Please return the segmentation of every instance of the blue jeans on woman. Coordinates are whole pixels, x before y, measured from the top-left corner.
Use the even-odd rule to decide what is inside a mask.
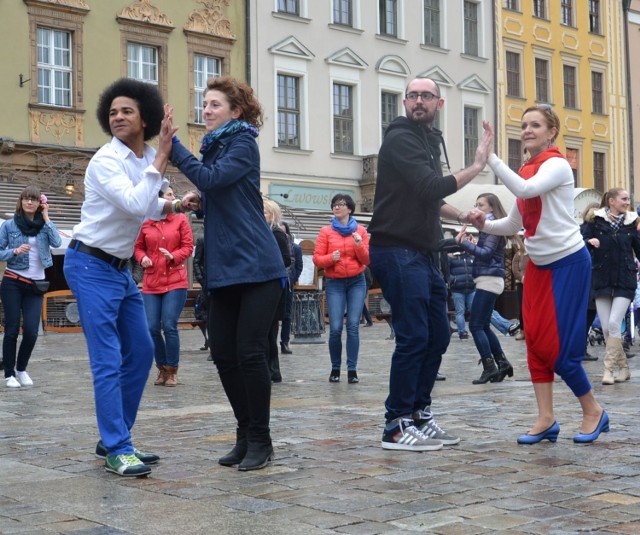
[[[497,298],[497,294],[480,289],[476,289],[471,310],[469,326],[475,344],[481,358],[485,358],[502,354],[503,350],[497,337],[491,329],[491,317],[495,304]]]
[[[3,342],[3,363],[5,379],[15,375],[15,371],[25,371],[34,347],[37,340],[42,308],[43,296],[34,294],[31,284],[14,279],[3,277],[0,286],[0,295],[3,304],[5,319],[5,330]],[[19,336],[21,314],[23,319],[22,326],[22,339],[16,360],[17,341]]]
[[[178,320],[186,301],[187,289],[176,289],[162,294],[152,294],[146,293],[142,294],[150,334],[155,346],[155,361],[157,366],[164,366],[179,367],[180,341],[178,327]]]
[[[357,371],[359,347],[359,324],[367,292],[365,278],[363,273],[353,277],[338,279],[326,279],[326,303],[330,322],[329,349],[332,369],[339,370],[341,366],[342,342],[341,336],[343,331],[345,308],[347,316],[347,337],[346,341],[347,363],[347,371]]]

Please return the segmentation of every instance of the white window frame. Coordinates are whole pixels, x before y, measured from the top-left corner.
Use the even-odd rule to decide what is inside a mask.
[[[444,33],[445,14],[443,8],[443,0],[438,0],[439,5],[438,12],[439,36],[438,35],[439,42],[438,44],[434,44],[426,42],[426,11],[427,9],[426,4],[427,0],[423,0],[422,7],[422,43],[427,46],[439,48],[444,48]]]
[[[129,41],[127,44],[127,76],[130,78],[153,84],[158,86],[160,82],[160,51],[158,47]],[[155,70],[155,78],[145,76],[145,66],[147,69],[151,68]],[[153,62],[144,57],[145,52],[153,52]]]
[[[579,57],[567,54],[561,53],[562,65],[562,105],[567,109],[564,86],[565,81],[564,78],[564,66],[569,66],[575,68],[575,107],[568,108],[578,110],[582,108],[580,98],[581,92],[580,81],[581,83],[580,61]]]
[[[525,98],[524,73],[524,44],[516,41],[508,40],[504,40],[504,87],[506,98]],[[519,58],[519,80],[518,95],[511,95],[507,93],[507,71],[506,56],[507,52],[518,54]]]
[[[194,122],[201,125],[204,124],[203,111],[203,101],[205,92],[207,88],[207,81],[211,78],[216,78],[222,76],[222,68],[223,62],[222,58],[198,53],[194,53],[193,57],[194,69],[193,67],[194,77]],[[211,62],[218,67],[210,70],[209,65]],[[206,63],[205,68],[201,69],[198,63]]]
[[[295,14],[284,11],[279,11],[279,0],[273,0],[273,12],[281,15],[287,17],[293,17],[308,18],[308,0],[297,0],[299,9],[299,14]]]
[[[301,148],[302,140],[302,128],[301,124],[302,120],[302,93],[303,79],[299,74],[295,74],[282,72],[276,72],[276,120],[276,146],[279,148],[296,150]],[[280,85],[278,79],[282,76],[297,79],[297,91],[296,100],[297,108],[293,108],[297,111],[296,115],[297,119],[296,129],[297,127],[297,144],[293,145],[289,144],[280,144],[279,134],[280,128],[280,118],[279,118],[281,111],[288,113],[290,108],[281,108],[279,104],[280,97],[279,88]]]
[[[74,107],[73,90],[73,45],[73,33],[67,30],[42,26],[37,26],[37,68],[38,104],[69,108]],[[56,46],[57,35],[65,35],[68,41],[68,47]],[[48,61],[41,61],[41,50],[47,51]],[[41,36],[46,33],[46,43],[41,43]],[[58,56],[66,57],[68,61],[58,61]],[[43,78],[47,75],[48,79],[46,86]]]
[[[483,57],[483,46],[484,42],[483,37],[483,17],[482,4],[475,0],[462,0],[462,30],[461,34],[462,40],[462,54],[472,57]],[[467,52],[466,32],[465,28],[464,9],[464,5],[465,1],[476,5],[477,22],[476,27],[477,53],[474,54]]]

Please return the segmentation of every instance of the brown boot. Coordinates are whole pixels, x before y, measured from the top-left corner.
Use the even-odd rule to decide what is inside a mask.
[[[174,387],[178,384],[178,380],[177,375],[178,367],[165,366],[167,377],[164,386],[169,387]]]
[[[157,366],[158,370],[158,375],[155,381],[154,380],[154,385],[159,386],[164,386],[167,380],[167,373],[165,369],[165,366]]]

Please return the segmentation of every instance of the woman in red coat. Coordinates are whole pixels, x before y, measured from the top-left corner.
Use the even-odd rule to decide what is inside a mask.
[[[184,214],[168,214],[163,220],[145,220],[135,244],[134,255],[144,270],[142,294],[150,333],[155,345],[155,357],[156,365],[159,371],[154,385],[176,386],[179,361],[180,344],[177,323],[187,297],[188,279],[185,261],[193,253],[193,237],[190,225]],[[173,188],[169,187],[158,194],[166,199],[174,200]]]
[[[326,302],[330,324],[329,347],[332,370],[329,378],[329,382],[339,382],[340,376],[342,345],[341,337],[343,328],[345,309],[347,316],[347,338],[346,343],[348,382],[351,384],[358,383],[357,368],[359,345],[359,323],[367,293],[364,271],[369,262],[369,239],[366,229],[357,223],[352,215],[355,210],[355,203],[349,195],[339,194],[332,197],[331,206],[334,215],[331,224],[322,228],[317,238],[313,257],[314,264],[325,271],[325,282]]]

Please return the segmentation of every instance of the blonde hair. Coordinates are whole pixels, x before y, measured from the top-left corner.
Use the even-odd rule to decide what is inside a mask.
[[[282,225],[282,213],[279,205],[274,201],[270,199],[263,199],[263,208],[264,212],[268,214],[271,218],[270,226],[272,230],[279,229]]]

